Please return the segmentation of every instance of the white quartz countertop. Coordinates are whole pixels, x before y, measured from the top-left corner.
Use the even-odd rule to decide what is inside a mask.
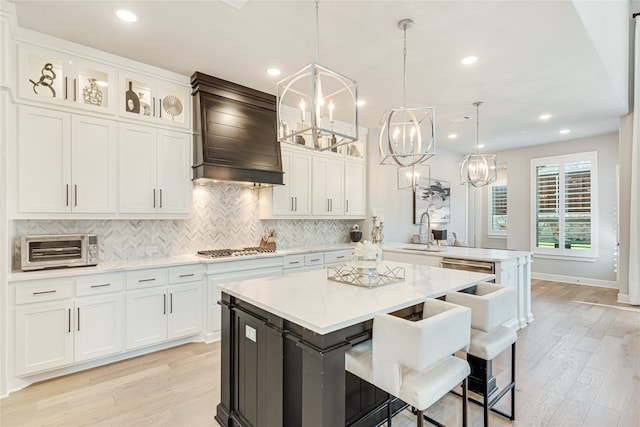
[[[391,312],[417,304],[427,299],[442,296],[448,291],[454,291],[466,288],[475,283],[493,279],[494,275],[395,262],[382,262],[391,268],[402,266],[405,270],[405,281],[375,288],[368,288],[327,280],[327,270],[323,269],[268,278],[262,278],[230,283],[218,284],[222,291],[299,325],[320,334],[326,334],[373,318],[375,314]]]
[[[496,249],[472,248],[468,247],[448,246],[436,246],[432,245],[427,251],[427,245],[408,243],[392,242],[383,244],[383,250],[387,251],[400,252],[430,256],[464,259],[468,260],[489,261],[497,262],[515,259],[525,256],[532,256],[531,252]]]
[[[318,252],[326,252],[344,250],[353,250],[356,244],[344,243],[340,244],[321,245],[298,247],[278,250],[274,253],[264,253],[235,257],[208,258],[192,254],[166,257],[146,258],[134,260],[125,260],[101,262],[96,266],[38,270],[23,272],[17,271],[9,274],[8,280],[12,282],[65,277],[107,273],[149,268],[169,267],[192,264],[212,264],[226,262],[232,262],[259,258],[280,257],[288,255]]]

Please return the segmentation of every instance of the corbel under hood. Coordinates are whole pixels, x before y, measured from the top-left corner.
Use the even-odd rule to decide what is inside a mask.
[[[204,184],[213,184],[220,183],[255,186],[283,185],[283,178],[281,154],[276,132],[276,100],[275,96],[197,72],[191,76],[194,99],[195,125],[193,182]]]

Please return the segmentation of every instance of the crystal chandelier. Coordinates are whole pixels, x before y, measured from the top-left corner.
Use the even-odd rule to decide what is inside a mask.
[[[435,111],[433,107],[416,107],[412,108],[406,107],[406,60],[407,54],[406,31],[414,25],[412,19],[402,19],[396,25],[404,32],[403,53],[403,96],[402,107],[386,109],[380,122],[379,146],[382,159],[380,163],[395,165],[402,167],[410,167],[424,162],[433,156],[436,148],[435,137]],[[398,184],[400,188],[400,180]]]
[[[357,81],[319,64],[319,20],[318,16],[319,2],[316,0],[316,43],[315,60],[296,73],[281,80],[277,85],[277,121],[279,142],[300,145],[317,150],[334,150],[338,147],[359,140],[358,132]]]
[[[476,153],[466,155],[460,167],[461,184],[468,184],[474,187],[480,187],[485,186],[496,181],[497,177],[497,159],[495,154],[479,154],[479,108],[482,102],[476,102],[473,104],[476,108]]]

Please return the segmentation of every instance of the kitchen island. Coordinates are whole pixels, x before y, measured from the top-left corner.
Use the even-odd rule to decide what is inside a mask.
[[[396,243],[384,243],[383,248],[385,260],[396,261],[459,269],[468,269],[472,271],[485,271],[495,274],[497,283],[515,288],[517,292],[517,316],[506,325],[515,330],[523,328],[534,320],[531,308],[531,271],[532,253],[527,251],[449,246],[428,246],[424,244]]]
[[[344,369],[344,354],[353,345],[370,337],[373,317],[378,313],[392,313],[408,318],[419,318],[424,299],[442,297],[446,292],[466,289],[478,282],[494,279],[492,274],[443,269],[421,265],[392,262],[383,262],[390,268],[403,267],[405,280],[372,289],[328,280],[326,269],[232,283],[221,284],[222,297],[221,400],[217,407],[216,420],[223,426],[314,426],[374,425],[385,416],[381,403],[388,398],[383,392],[346,373]]]

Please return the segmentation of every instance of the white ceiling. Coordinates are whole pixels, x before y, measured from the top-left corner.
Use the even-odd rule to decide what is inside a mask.
[[[397,1],[351,1],[321,0],[320,5],[320,63],[359,81],[359,96],[367,102],[360,110],[361,125],[375,128],[384,109],[402,104],[402,33],[395,24],[401,18],[412,18],[416,24],[407,32],[408,45],[407,106],[435,106],[438,146],[457,153],[473,152],[476,140],[475,119],[453,124],[450,120],[467,115],[475,118],[474,101],[484,101],[480,111],[480,143],[486,144],[485,153],[618,131],[618,117],[628,112],[628,75],[630,4],[628,0],[576,1]],[[281,67],[284,76],[297,71],[315,58],[315,5],[310,0],[286,1],[249,0],[240,10],[220,1],[47,1],[15,0],[19,26],[116,54],[188,76],[198,71],[274,94],[278,78],[266,76],[266,67]],[[116,6],[129,8],[140,16],[140,22],[130,25],[118,20],[112,12]],[[473,66],[461,66],[461,58],[475,54],[481,59]],[[547,123],[537,119],[544,112],[554,115]],[[453,142],[446,136],[453,132],[460,136]],[[563,127],[572,130],[567,136],[558,133]]]

